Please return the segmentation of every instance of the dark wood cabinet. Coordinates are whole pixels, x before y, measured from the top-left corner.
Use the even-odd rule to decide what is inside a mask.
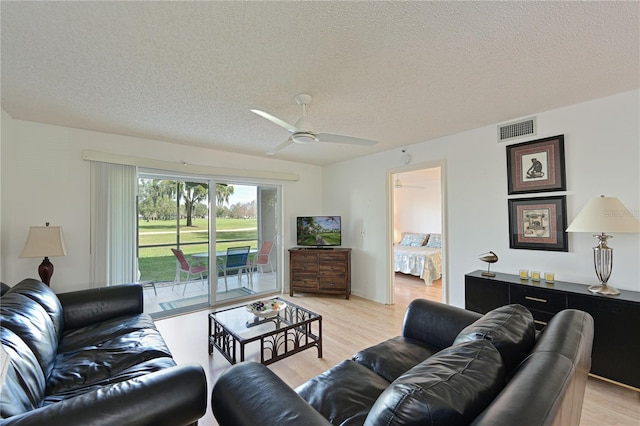
[[[640,388],[640,303],[601,297],[573,294],[568,296],[568,308],[577,309],[590,313],[594,319],[594,344],[592,352],[592,366],[591,373],[639,388]]]
[[[290,258],[290,295],[293,296],[294,291],[302,292],[336,294],[344,294],[348,300],[351,290],[351,249],[347,248],[319,249],[307,248],[289,248]]]
[[[465,308],[483,314],[499,306],[512,303],[521,304],[531,311],[538,330],[542,330],[554,314],[564,309],[577,309],[590,313],[594,319],[594,337],[591,374],[640,389],[640,340],[639,336],[640,316],[640,292],[622,290],[619,296],[605,296],[589,292],[587,285],[558,281],[551,283],[522,280],[517,275],[497,273],[495,277],[485,277],[481,275],[482,271],[476,271],[465,275]]]

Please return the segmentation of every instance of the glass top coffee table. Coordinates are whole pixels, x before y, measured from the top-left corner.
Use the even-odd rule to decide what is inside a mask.
[[[267,365],[309,348],[316,347],[318,351],[318,358],[322,358],[322,316],[283,299],[279,298],[272,298],[262,302],[268,303],[285,304],[280,306],[281,310],[274,312],[269,316],[258,316],[251,312],[244,306],[220,310],[209,314],[209,355],[215,347],[231,364],[244,361],[246,345],[253,342],[259,342],[260,354],[260,363]]]

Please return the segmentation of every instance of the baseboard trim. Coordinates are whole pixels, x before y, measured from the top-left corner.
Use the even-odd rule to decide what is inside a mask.
[[[640,388],[637,388],[633,386],[622,383],[600,376],[590,373],[588,375],[597,379],[617,385],[634,391],[640,393]]]

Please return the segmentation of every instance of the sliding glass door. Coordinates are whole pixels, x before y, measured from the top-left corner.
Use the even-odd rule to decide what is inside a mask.
[[[263,293],[273,293],[281,288],[278,257],[279,248],[278,225],[281,221],[279,205],[279,187],[252,183],[212,181],[204,179],[177,177],[141,172],[138,181],[138,213],[137,252],[139,269],[138,280],[144,287],[145,311],[157,318],[202,308],[235,299],[250,298]]]
[[[216,243],[215,248],[218,273],[215,292],[215,298],[217,302],[275,291],[279,288],[279,279],[277,266],[278,198],[278,188],[244,183],[217,183],[216,200],[217,204],[215,226]],[[249,249],[246,268],[230,265],[228,251],[240,250],[242,248]]]
[[[208,279],[210,268],[208,256],[209,250],[209,184],[206,180],[166,178],[161,176],[140,174],[138,181],[138,252],[139,280],[145,288],[145,312],[162,316],[209,305],[209,288]]]

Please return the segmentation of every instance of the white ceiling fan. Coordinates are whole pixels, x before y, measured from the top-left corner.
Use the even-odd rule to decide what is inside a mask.
[[[416,189],[426,189],[422,186],[408,185],[403,184],[400,179],[400,174],[397,174],[394,183],[394,188],[397,189],[411,188]]]
[[[326,142],[348,144],[369,146],[376,145],[376,141],[348,136],[328,133],[315,133],[312,125],[306,116],[306,107],[311,103],[312,97],[307,94],[299,94],[294,98],[297,103],[302,106],[302,115],[294,126],[270,114],[260,110],[252,109],[251,111],[264,118],[286,129],[290,133],[290,137],[271,151],[266,155],[273,155],[293,143],[308,144],[322,142]]]

